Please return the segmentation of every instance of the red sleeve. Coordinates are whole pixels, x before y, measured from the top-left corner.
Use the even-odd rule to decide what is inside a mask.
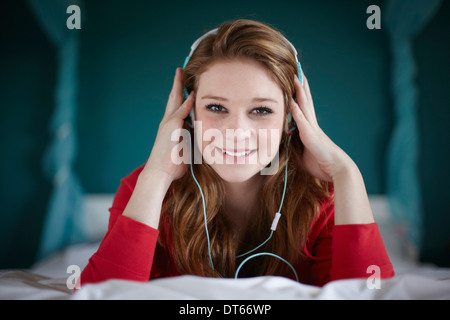
[[[394,270],[384,246],[378,227],[377,223],[363,224],[339,225],[334,225],[334,206],[332,202],[327,202],[322,207],[322,211],[320,216],[314,223],[311,229],[309,239],[305,250],[310,262],[307,269],[302,268],[303,273],[307,271],[308,275],[305,278],[305,283],[322,286],[328,282],[341,279],[352,278],[367,278],[373,274],[369,266],[378,266],[381,279],[389,278],[394,276]]]
[[[121,215],[130,198],[142,167],[140,167],[127,177],[123,178],[114,199],[113,205],[110,209],[110,218],[107,232],[97,251],[90,259],[88,264],[83,271],[80,278],[80,285],[98,282],[110,279],[120,279],[140,281],[147,281],[149,279],[159,231],[146,225]]]
[[[378,227],[377,223],[369,223],[371,224],[339,225],[334,227],[333,241],[332,246],[332,261],[330,275],[330,280],[335,280],[349,278],[367,278],[372,275],[372,271],[368,270],[369,267],[374,266],[379,268],[381,279],[393,277],[395,273],[392,265],[384,246]]]

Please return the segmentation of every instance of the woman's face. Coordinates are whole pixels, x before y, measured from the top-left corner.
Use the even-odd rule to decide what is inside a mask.
[[[285,117],[283,93],[280,87],[273,81],[268,72],[259,62],[248,59],[219,60],[210,66],[200,76],[195,100],[196,142],[205,162],[209,164],[218,174],[221,178],[228,182],[242,182],[249,179],[261,171],[261,174],[270,174],[266,167],[269,163],[271,169],[278,165],[277,156]]]

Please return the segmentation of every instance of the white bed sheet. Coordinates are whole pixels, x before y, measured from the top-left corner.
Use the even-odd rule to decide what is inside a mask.
[[[88,285],[73,295],[72,299],[169,299],[234,300],[277,300],[310,299],[326,300],[335,299],[362,299],[366,300],[383,299],[450,299],[450,278],[439,280],[417,275],[402,275],[386,281],[382,281],[379,289],[369,289],[366,280],[362,279],[343,280],[331,282],[322,288],[318,287],[300,284],[292,280],[280,277],[269,276],[245,279],[220,279],[204,278],[193,276],[183,276],[172,278],[155,280],[147,283],[139,283],[127,281],[112,280],[96,285]]]
[[[169,299],[173,300],[186,299],[256,300],[327,299],[450,299],[450,269],[438,268],[428,265],[421,265],[405,264],[396,270],[397,275],[391,279],[381,281],[379,289],[368,287],[367,279],[355,279],[335,281],[327,284],[323,288],[301,284],[285,278],[270,276],[242,279],[216,279],[191,276],[182,276],[164,279],[158,279],[143,283],[119,280],[111,280],[97,284],[84,286],[75,293],[66,287],[67,278],[71,275],[66,272],[69,265],[78,265],[82,269],[86,265],[89,258],[98,247],[98,243],[71,246],[64,251],[45,260],[28,270],[6,270],[0,271],[0,299],[71,299],[75,300],[92,299]]]

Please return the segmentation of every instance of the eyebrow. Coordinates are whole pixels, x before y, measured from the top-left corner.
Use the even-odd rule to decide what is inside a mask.
[[[270,98],[258,97],[256,97],[252,99],[252,102],[264,102],[268,101],[276,103],[278,103],[279,102],[274,99]],[[210,95],[206,95],[206,96],[201,97],[201,99],[210,99],[223,101],[227,102],[229,101],[228,99],[223,97]]]

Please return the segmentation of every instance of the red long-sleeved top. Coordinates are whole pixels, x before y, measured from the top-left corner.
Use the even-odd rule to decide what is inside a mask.
[[[141,165],[128,176],[122,179],[110,210],[110,218],[107,232],[96,253],[91,257],[80,278],[81,285],[99,282],[110,279],[121,279],[139,281],[146,281],[160,277],[166,277],[179,275],[170,254],[156,242],[160,231],[149,226],[122,215],[134,189],[139,175],[143,168]],[[394,276],[394,271],[386,251],[376,223],[366,224],[334,225],[334,205],[329,201],[322,204],[320,216],[312,223],[305,251],[309,259],[300,259],[295,268],[301,283],[321,286],[330,281],[348,278],[367,278],[372,275],[373,270],[368,271],[369,266],[374,265],[379,267],[381,278],[388,278]]]

